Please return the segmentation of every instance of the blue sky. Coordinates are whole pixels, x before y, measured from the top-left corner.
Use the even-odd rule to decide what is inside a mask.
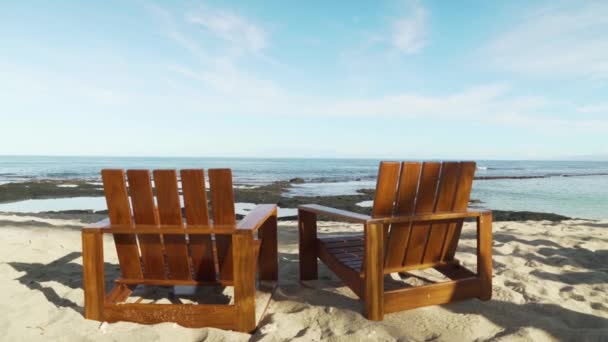
[[[75,1],[3,2],[0,6],[0,113],[1,117],[0,154],[67,155],[368,157],[423,158],[536,159],[584,156],[606,158],[608,149],[608,2],[512,1],[400,1],[376,2],[278,1],[252,2],[202,1],[172,2],[123,0],[92,2]]]

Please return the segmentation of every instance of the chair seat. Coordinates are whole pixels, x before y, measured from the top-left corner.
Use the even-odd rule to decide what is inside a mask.
[[[319,242],[327,251],[330,254],[341,263],[361,274],[364,252],[364,234],[356,234],[358,235],[338,236],[331,236],[318,238]]]

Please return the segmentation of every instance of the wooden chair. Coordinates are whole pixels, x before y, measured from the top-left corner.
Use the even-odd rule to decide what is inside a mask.
[[[128,170],[128,191],[124,170],[103,170],[102,174],[109,219],[82,230],[85,315],[87,319],[112,322],[127,321],[149,324],[164,322],[175,322],[186,327],[212,327],[249,332],[256,328],[256,269],[260,280],[276,281],[278,269],[277,250],[277,210],[275,205],[259,205],[236,225],[231,169],[212,169],[208,170],[213,223],[209,219],[205,182],[203,170],[181,170],[181,176],[186,222],[182,222],[182,210],[178,189],[176,170],[154,170],[154,178],[156,199],[155,203],[149,170]],[[179,286],[193,286],[219,285],[234,287],[234,305],[211,304],[149,304],[124,302],[137,286]],[[113,234],[120,265],[121,276],[112,290],[106,294],[104,284],[103,234]]]
[[[490,211],[473,211],[467,209],[476,164],[472,162],[381,162],[371,217],[317,205],[304,205],[299,207],[299,230],[300,276],[301,280],[317,279],[317,256],[364,301],[365,313],[369,320],[382,320],[384,314],[428,305],[447,303],[456,300],[473,297],[489,301],[492,290],[492,215]],[[464,218],[477,218],[477,273],[472,272],[458,264],[454,257]],[[419,286],[385,290],[384,277],[390,273],[429,268],[433,267],[451,280]],[[364,234],[350,237],[317,237],[317,213],[335,219],[364,224]]]

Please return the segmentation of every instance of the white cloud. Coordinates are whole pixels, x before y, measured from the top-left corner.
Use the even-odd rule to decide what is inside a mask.
[[[568,4],[534,11],[525,15],[507,32],[501,35],[484,49],[484,53],[488,55],[492,64],[498,67],[517,72],[547,76],[572,76],[596,78],[608,78],[608,41],[605,36],[608,31],[608,2],[600,2],[588,4],[573,2]]]
[[[601,104],[585,105],[577,108],[577,112],[589,114],[590,113],[608,113],[608,103],[605,103]]]
[[[194,38],[192,32],[188,35],[178,29],[182,23],[170,15],[163,15],[168,28],[169,37],[201,58],[201,63],[193,65],[177,61],[167,66],[173,77],[172,82],[177,90],[163,100],[178,104],[184,110],[230,116],[255,115],[261,116],[367,117],[412,118],[478,122],[540,130],[549,128],[567,132],[571,129],[589,131],[608,131],[608,121],[601,119],[568,119],[545,114],[551,112],[556,106],[543,98],[531,96],[514,96],[508,83],[491,83],[440,95],[405,92],[376,96],[349,96],[341,98],[306,94],[289,90],[289,86],[260,76],[239,66],[238,60],[219,52],[213,54]],[[264,48],[265,38],[256,37],[257,33],[247,34],[248,30],[255,32],[247,19],[223,10],[204,9],[197,13],[187,16],[186,21],[200,25],[231,44],[243,43],[249,52],[259,56],[255,50]],[[413,53],[423,47],[428,15],[418,2],[411,2],[412,10],[409,17],[403,19],[402,32],[404,36],[401,51]],[[167,103],[157,107],[166,107],[171,104]]]
[[[426,9],[417,1],[411,1],[409,4],[409,11],[408,15],[395,21],[393,25],[393,30],[391,42],[394,47],[403,52],[409,54],[413,54],[419,52],[423,47],[427,45],[427,38],[428,14]]]
[[[257,52],[263,50],[267,45],[267,34],[264,29],[250,22],[244,17],[230,11],[213,9],[205,7],[196,12],[190,13],[186,15],[187,22],[200,25],[214,35],[236,46],[241,47],[253,52]]]

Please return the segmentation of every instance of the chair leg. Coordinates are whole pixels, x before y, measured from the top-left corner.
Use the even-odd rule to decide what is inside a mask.
[[[103,249],[103,239],[102,234],[94,232],[90,232],[82,231],[82,238],[83,276],[85,318],[94,320],[103,321],[105,317],[103,313],[105,292]]]
[[[317,250],[317,218],[315,213],[312,213],[301,210],[298,211],[299,229],[299,266],[300,278],[302,280],[311,280],[318,279]]]
[[[234,301],[237,308],[236,323],[236,330],[243,332],[250,332],[256,329],[255,312],[255,276],[256,272],[255,267],[255,261],[253,241],[253,235],[249,230],[232,234],[232,241],[234,289]]]
[[[365,304],[365,315],[370,320],[379,321],[383,320],[384,312],[384,276],[383,272],[384,250],[384,226],[381,224],[370,224],[365,227],[365,257],[364,261],[365,273],[365,294],[364,298]]]
[[[261,241],[262,239],[260,250],[259,260],[260,270],[260,280],[274,281],[278,281],[278,256],[277,233],[277,216],[275,215],[269,217],[260,229]]]
[[[478,267],[477,272],[480,279],[481,285],[479,298],[482,300],[487,300],[491,299],[492,293],[492,213],[486,213],[477,218],[477,259]]]

